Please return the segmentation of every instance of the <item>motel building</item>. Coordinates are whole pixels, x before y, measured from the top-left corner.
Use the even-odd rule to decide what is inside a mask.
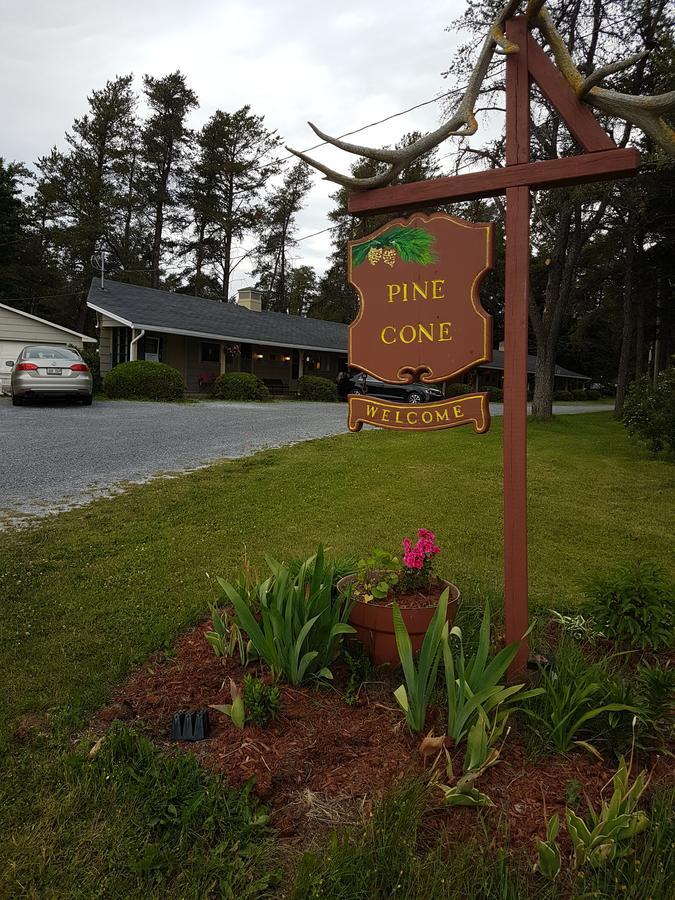
[[[102,376],[119,363],[140,359],[165,363],[177,369],[183,377],[188,393],[206,393],[219,375],[226,372],[249,372],[258,376],[274,394],[293,394],[303,374],[320,376],[335,381],[338,372],[347,366],[348,326],[339,323],[262,310],[262,292],[252,288],[240,289],[235,304],[148,288],[106,279],[102,288],[100,280],[94,279],[90,288],[86,305],[95,312]],[[473,388],[501,387],[503,379],[503,349],[493,350],[493,361],[480,366],[464,378]],[[582,389],[590,380],[584,376],[557,366],[555,389]],[[528,377],[533,383],[535,356],[528,357]]]

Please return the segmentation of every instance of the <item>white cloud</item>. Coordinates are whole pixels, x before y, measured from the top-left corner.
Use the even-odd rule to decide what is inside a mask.
[[[63,134],[86,107],[86,95],[115,75],[133,72],[139,85],[143,73],[158,75],[180,68],[201,101],[192,121],[196,127],[218,108],[233,110],[248,102],[291,145],[302,149],[319,142],[306,124],[309,119],[333,134],[346,132],[429,98],[447,88],[439,75],[449,63],[460,36],[443,30],[464,9],[464,0],[434,0],[417,8],[402,0],[391,0],[386,5],[368,0],[318,4],[314,0],[230,2],[211,0],[118,0],[114,4],[81,0],[26,0],[18,4],[0,0],[4,36],[0,72],[0,114],[3,124],[0,156],[31,162],[55,145],[63,145]],[[441,104],[434,104],[353,137],[367,144],[392,143],[407,131],[437,127]],[[317,176],[308,203],[298,219],[300,236],[328,226],[329,195],[335,188]],[[299,244],[296,259],[322,269],[331,246],[327,233]],[[322,148],[316,155],[332,166],[346,170],[351,158],[331,148]],[[236,276],[247,280],[244,268]]]

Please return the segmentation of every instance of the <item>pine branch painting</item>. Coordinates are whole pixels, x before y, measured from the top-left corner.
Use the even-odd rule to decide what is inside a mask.
[[[352,266],[356,267],[367,260],[372,266],[382,262],[392,267],[398,258],[405,262],[413,262],[423,265],[427,265],[435,262],[437,258],[433,248],[435,237],[425,229],[417,227],[396,226],[375,238],[352,247]]]

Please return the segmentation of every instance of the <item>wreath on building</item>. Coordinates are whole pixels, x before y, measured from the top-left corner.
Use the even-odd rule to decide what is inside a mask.
[[[367,260],[372,266],[382,262],[392,267],[399,258],[405,262],[412,262],[425,265],[435,262],[437,258],[433,248],[435,236],[421,227],[395,226],[377,237],[352,246],[352,267],[359,266]]]

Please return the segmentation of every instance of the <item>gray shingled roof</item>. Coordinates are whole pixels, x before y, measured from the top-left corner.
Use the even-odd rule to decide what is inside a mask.
[[[256,312],[237,305],[107,280],[103,291],[98,280],[93,278],[87,300],[88,306],[116,318],[133,327],[162,332],[173,332],[277,346],[284,346],[341,352],[347,352],[347,326],[339,323],[266,311]],[[479,367],[503,370],[505,354],[500,350],[493,350],[493,361]],[[555,375],[590,380],[578,373],[556,366]],[[528,373],[535,373],[536,357],[529,355],[528,360]]]
[[[98,280],[93,279],[87,299],[88,306],[136,327],[163,332],[174,332],[254,343],[343,352],[347,352],[347,326],[343,324],[267,311],[257,312],[232,304],[107,280],[103,291]]]

